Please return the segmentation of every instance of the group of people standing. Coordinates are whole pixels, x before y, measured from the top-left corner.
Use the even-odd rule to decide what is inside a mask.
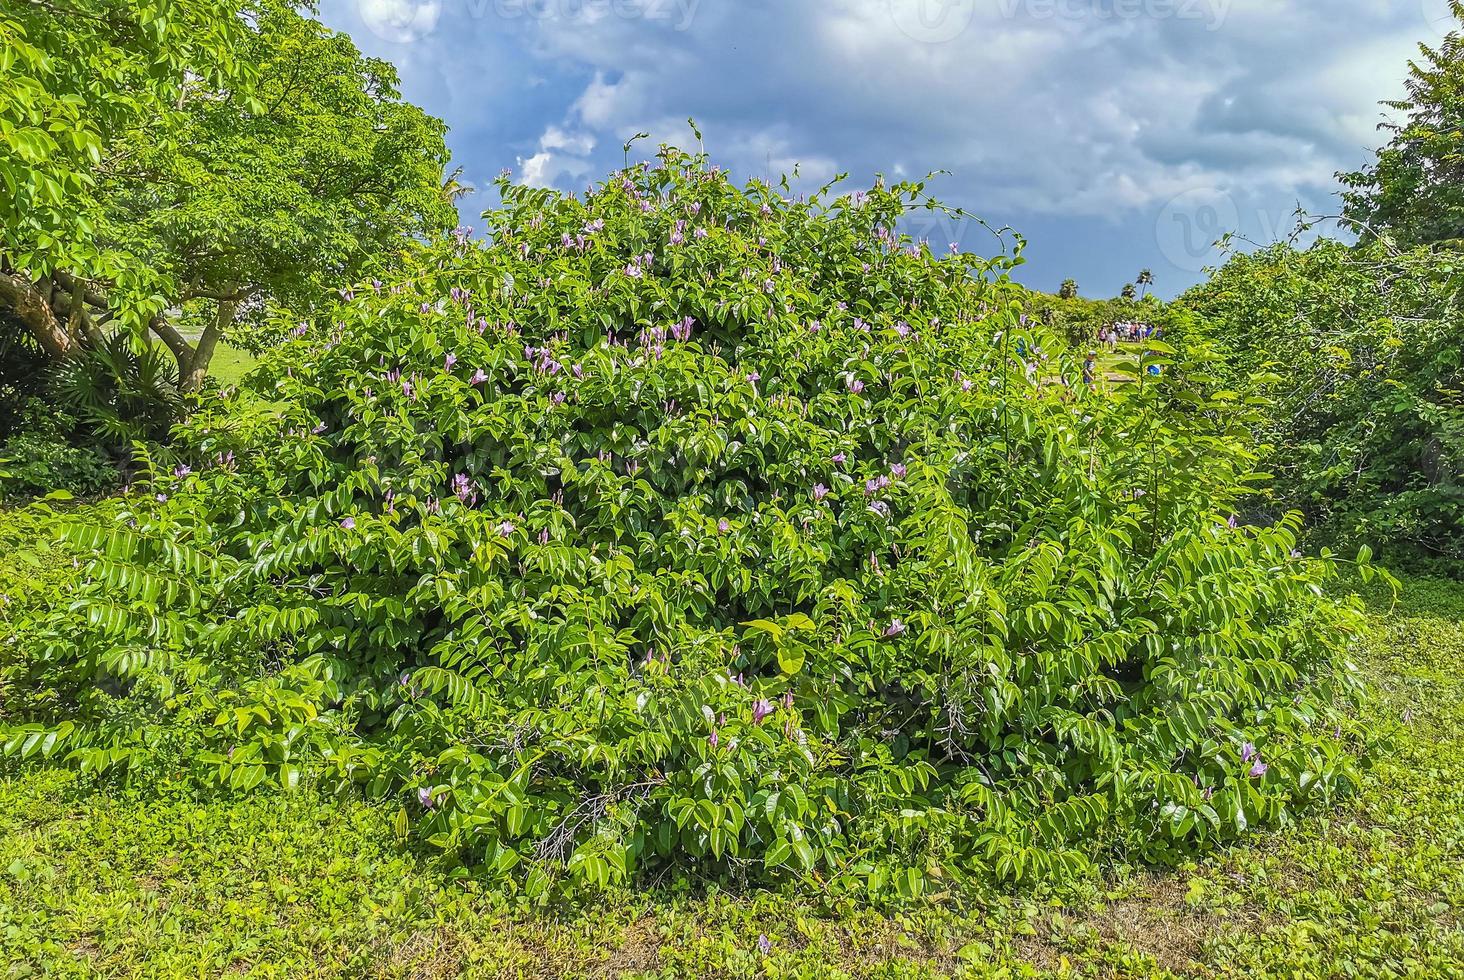
[[[1098,341],[1111,350],[1117,349],[1118,341],[1137,342],[1149,339],[1158,339],[1162,333],[1162,328],[1158,328],[1145,323],[1133,322],[1116,322],[1099,329]]]

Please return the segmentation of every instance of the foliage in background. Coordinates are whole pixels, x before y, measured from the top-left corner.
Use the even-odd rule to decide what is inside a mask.
[[[41,399],[31,399],[13,433],[0,444],[0,502],[44,496],[60,489],[75,496],[92,497],[116,486],[119,475],[117,469],[99,448],[76,438],[76,419],[58,413]]]
[[[1031,881],[1070,874],[1101,858],[1171,861],[1349,789],[1355,776],[1338,727],[1350,684],[1338,658],[1360,622],[1355,608],[1322,596],[1332,565],[1295,552],[1296,520],[1247,529],[1227,520],[1252,477],[1251,408],[1211,380],[1202,344],[1179,370],[1104,395],[1036,376],[1017,354],[1054,338],[1020,314],[1028,295],[1005,277],[1014,259],[937,258],[893,230],[908,208],[934,206],[919,183],[793,201],[757,180],[740,189],[703,159],[666,149],[660,163],[624,170],[584,199],[503,182],[489,246],[459,236],[424,249],[406,278],[350,292],[228,399],[183,426],[176,456],[153,460],[150,483],[71,526],[67,539],[86,559],[74,603],[35,614],[6,640],[5,682],[30,694],[0,738],[11,758],[64,760],[87,771],[132,774],[181,769],[236,789],[317,779],[400,801],[397,825],[535,896],[666,872],[679,877],[824,882],[838,893],[906,899],[971,880]]]
[[[147,270],[100,239],[102,218],[96,188],[98,173],[119,140],[142,127],[164,128],[174,115],[186,78],[219,90],[239,82],[248,75],[236,59],[236,44],[244,28],[237,4],[206,0],[75,0],[64,5],[35,2],[7,4],[0,14],[0,261],[0,300],[38,339],[52,357],[61,356],[88,340],[84,312],[87,281],[105,280],[146,303],[149,294]]]
[[[1425,556],[1456,562],[1464,552],[1464,326],[1459,303],[1460,275],[1452,260],[1424,249],[1399,253],[1381,241],[1356,247],[1326,239],[1303,251],[1282,243],[1249,255],[1235,255],[1208,280],[1180,299],[1200,317],[1176,343],[1207,335],[1224,351],[1225,374],[1238,385],[1252,373],[1270,373],[1270,399],[1261,436],[1271,447],[1261,466],[1276,476],[1251,505],[1272,514],[1300,508],[1323,540],[1370,544],[1395,562]]]
[[[235,330],[255,334],[277,308],[307,316],[325,292],[390,262],[417,236],[450,230],[458,216],[442,185],[447,154],[444,124],[399,97],[397,71],[387,62],[362,56],[350,38],[296,12],[295,4],[263,0],[252,13],[239,56],[252,69],[253,85],[219,90],[200,86],[187,92],[179,118],[164,136],[147,129],[120,143],[100,183],[106,234],[148,267],[168,301],[202,322],[198,341],[191,344],[164,319],[153,328],[175,353],[184,389],[199,388],[217,343]]]
[[[1410,62],[1406,98],[1383,105],[1405,115],[1401,122],[1386,121],[1380,128],[1392,134],[1387,145],[1377,151],[1375,163],[1358,171],[1339,175],[1349,190],[1344,193],[1344,214],[1368,240],[1384,235],[1404,246],[1444,244],[1454,247],[1464,243],[1464,35],[1456,28],[1435,48],[1419,44],[1420,59]],[[1464,2],[1449,0],[1454,20],[1464,22]]]
[[[1028,303],[1031,314],[1064,340],[1073,350],[1081,352],[1097,347],[1100,330],[1119,322],[1135,322],[1150,325],[1160,330],[1162,335],[1172,332],[1189,315],[1189,311],[1149,296],[1136,301],[1122,297],[1102,300],[1038,293],[1032,293]]]
[[[100,442],[112,449],[134,438],[159,438],[203,382],[216,347],[237,324],[248,324],[259,342],[266,318],[290,307],[306,314],[329,288],[387,264],[419,236],[449,229],[457,216],[442,174],[447,155],[442,124],[399,97],[395,70],[307,16],[314,8],[275,0],[186,0],[164,3],[75,2],[11,4],[0,17],[0,181],[5,187],[0,243],[0,340],[7,369],[24,361],[36,376],[58,374],[63,409],[96,426]],[[47,393],[2,391],[6,400]]]

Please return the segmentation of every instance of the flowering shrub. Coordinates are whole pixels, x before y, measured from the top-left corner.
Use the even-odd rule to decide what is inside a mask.
[[[1335,707],[1347,685],[1337,659],[1359,622],[1354,607],[1322,597],[1331,564],[1294,553],[1295,519],[1248,529],[1227,520],[1251,473],[1246,400],[1211,387],[1200,351],[1154,378],[1104,392],[1085,388],[1055,339],[1022,316],[1025,293],[1006,277],[1014,258],[938,257],[894,230],[906,209],[932,205],[920,183],[792,200],[763,183],[739,187],[703,159],[670,150],[579,197],[503,183],[488,245],[464,233],[422,250],[408,279],[360,285],[273,355],[251,380],[179,429],[175,458],[151,460],[152,478],[68,537],[90,559],[75,604],[12,638],[8,678],[57,692],[0,734],[9,754],[122,772],[165,754],[229,788],[321,780],[400,800],[399,826],[538,896],[570,885],[619,883],[656,869],[748,879],[807,878],[838,890],[905,899],[967,879],[1019,881],[1078,871],[1107,854],[1167,861],[1347,787],[1351,770]]]

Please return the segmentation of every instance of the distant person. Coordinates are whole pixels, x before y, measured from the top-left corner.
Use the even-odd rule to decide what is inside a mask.
[[[1096,374],[1096,351],[1090,350],[1087,355],[1083,363],[1082,370],[1082,375],[1083,383],[1092,387]]]

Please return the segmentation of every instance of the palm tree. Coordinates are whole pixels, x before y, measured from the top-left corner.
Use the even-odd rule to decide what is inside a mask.
[[[1143,287],[1143,295],[1147,295],[1147,290],[1153,283],[1153,275],[1151,269],[1143,268],[1136,279],[1137,284]]]
[[[1063,281],[1058,292],[1059,297],[1065,299],[1071,299],[1076,298],[1078,291],[1078,286],[1074,279],[1069,278]]]
[[[1132,301],[1137,297],[1137,290],[1134,283],[1126,283],[1123,287],[1120,295],[1123,300]]]

